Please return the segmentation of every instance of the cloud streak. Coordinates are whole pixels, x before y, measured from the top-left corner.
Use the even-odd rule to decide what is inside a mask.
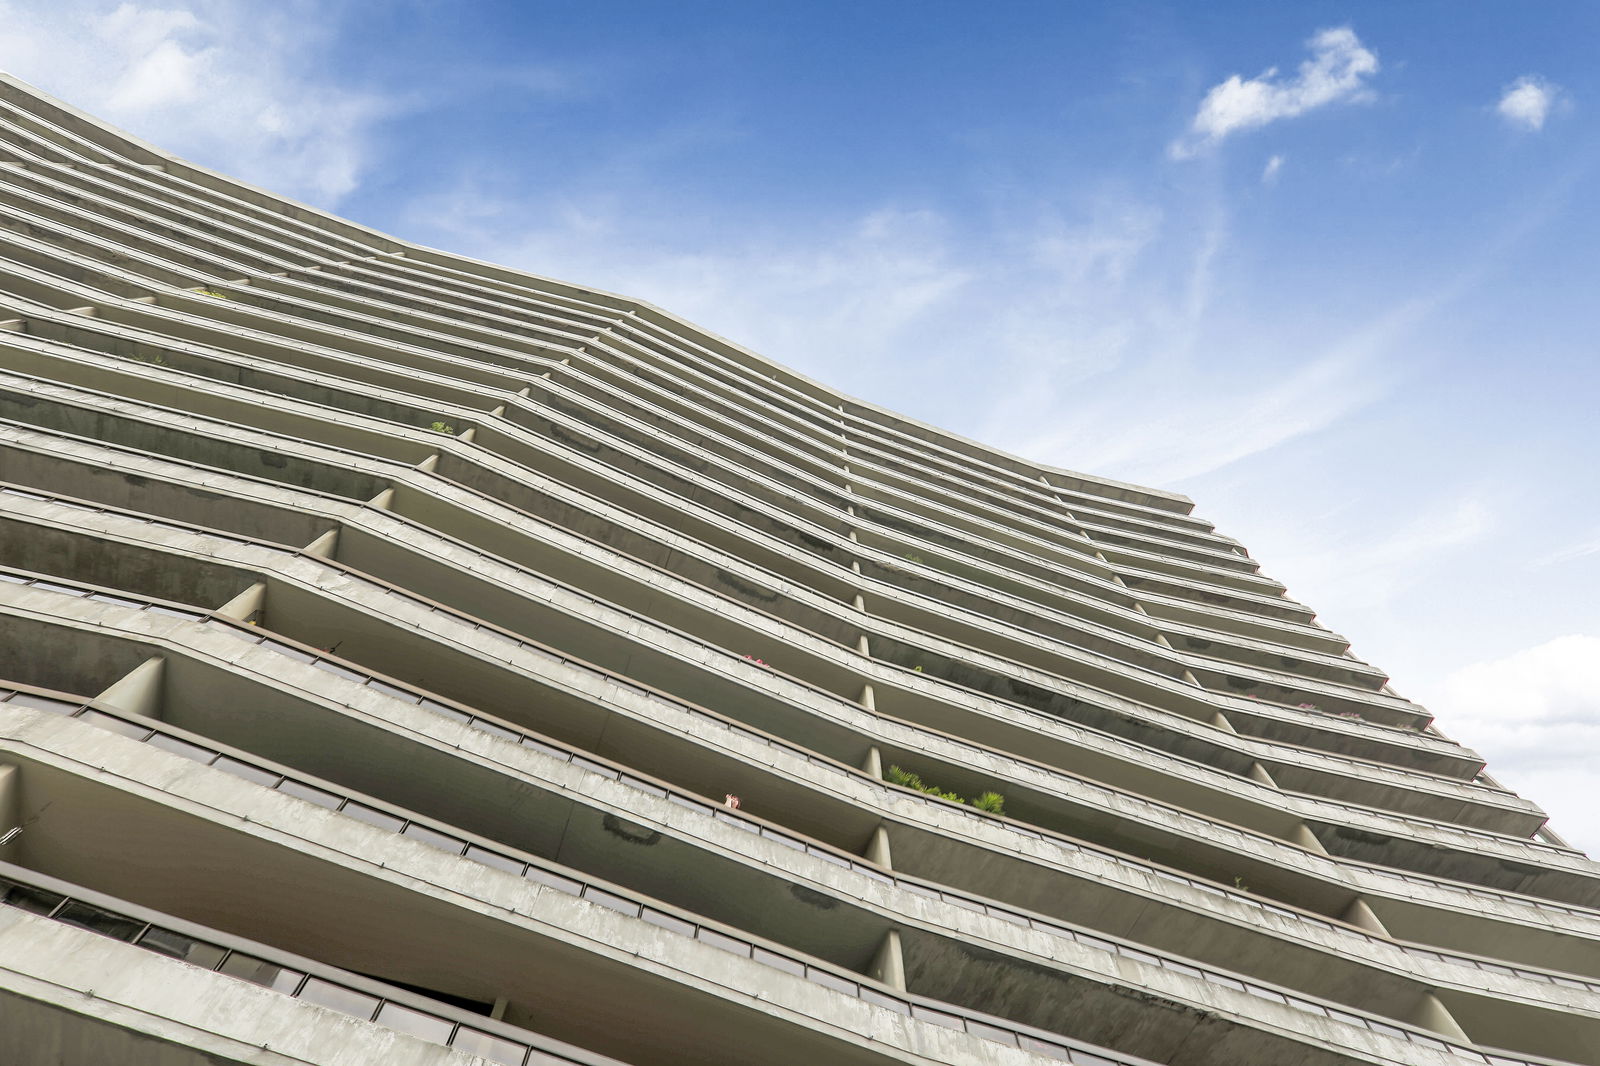
[[[399,107],[395,99],[338,84],[323,73],[332,31],[324,8],[303,3],[251,4],[237,0],[165,5],[55,0],[48,2],[0,2],[0,68],[177,154],[286,194],[330,207],[353,190],[371,164],[373,126]]]
[[[1210,89],[1201,102],[1186,134],[1168,148],[1174,159],[1187,159],[1215,146],[1233,134],[1297,116],[1334,104],[1371,100],[1368,80],[1380,70],[1377,54],[1365,47],[1350,27],[1320,30],[1306,44],[1312,55],[1300,64],[1293,77],[1280,77],[1275,67],[1250,80],[1234,74]]]

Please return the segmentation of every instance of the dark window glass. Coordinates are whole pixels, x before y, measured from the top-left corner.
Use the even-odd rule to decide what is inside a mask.
[[[219,972],[285,993],[293,993],[305,974],[301,972],[275,965],[265,960],[235,951],[217,968]]]
[[[152,927],[137,941],[141,947],[209,969],[214,969],[226,953],[224,949],[213,944],[158,927]]]
[[[60,894],[26,885],[0,880],[0,902],[31,913],[48,914],[61,904],[66,897]]]
[[[146,923],[109,912],[80,901],[73,900],[67,903],[55,916],[57,920],[102,934],[122,941],[132,941],[143,929]]]

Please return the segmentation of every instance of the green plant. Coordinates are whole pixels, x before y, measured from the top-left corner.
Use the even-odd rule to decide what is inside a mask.
[[[985,791],[971,801],[971,805],[980,810],[997,815],[1004,815],[1004,798],[1002,794],[992,791]]]
[[[918,556],[909,554],[902,557],[907,561],[916,564],[922,564],[923,560]]]
[[[435,432],[453,435],[454,431],[453,427],[449,424],[443,421],[435,421],[430,424],[429,428]]]
[[[1242,877],[1236,875],[1233,879],[1233,885],[1238,890],[1246,892],[1250,891],[1248,884],[1244,882]]]
[[[986,791],[973,800],[969,801],[957,793],[925,783],[917,773],[906,770],[896,765],[891,765],[887,770],[885,776],[890,783],[929,795],[935,796],[957,803],[968,804],[988,813],[1003,814],[1004,795],[991,791]]]
[[[227,300],[231,299],[230,295],[224,292],[215,290],[208,288],[201,288],[197,290],[198,294],[218,299]]]

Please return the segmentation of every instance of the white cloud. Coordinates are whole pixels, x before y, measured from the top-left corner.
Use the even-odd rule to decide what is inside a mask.
[[[1535,75],[1521,76],[1504,90],[1496,110],[1507,123],[1531,131],[1541,130],[1560,96],[1560,89]]]
[[[1286,158],[1280,154],[1275,154],[1269,158],[1262,171],[1261,179],[1262,185],[1275,185]]]
[[[1469,487],[1421,501],[1410,509],[1393,514],[1394,522],[1375,522],[1370,514],[1351,513],[1336,507],[1309,520],[1302,516],[1286,514],[1273,521],[1271,534],[1250,538],[1261,543],[1276,543],[1289,549],[1273,555],[1269,572],[1290,585],[1294,594],[1315,606],[1324,618],[1343,620],[1369,615],[1407,598],[1440,567],[1446,567],[1484,542],[1495,530],[1499,521],[1488,501],[1495,498],[1491,490]]]
[[[1566,546],[1537,560],[1534,565],[1539,566],[1557,565],[1600,554],[1600,536]]]
[[[165,4],[110,3],[100,0],[0,2],[0,68],[178,155],[285,194],[330,207],[355,187],[371,161],[372,126],[396,106],[396,101],[343,86],[327,77],[331,22],[324,7],[303,2],[254,4],[239,0],[195,0]]]
[[[1574,844],[1600,856],[1600,814],[1594,798],[1600,789],[1600,636],[1567,635],[1495,660],[1466,666],[1445,679],[1437,705],[1431,706],[1446,734],[1474,748],[1488,760],[1490,775],[1543,806],[1552,816],[1552,826]]]
[[[1372,97],[1366,81],[1380,69],[1376,54],[1364,46],[1350,27],[1321,30],[1307,42],[1312,57],[1301,63],[1294,77],[1279,77],[1275,67],[1254,78],[1244,79],[1235,73],[1211,89],[1202,101],[1185,137],[1173,143],[1169,151],[1174,158],[1188,158],[1236,133],[1337,103],[1362,101]]]

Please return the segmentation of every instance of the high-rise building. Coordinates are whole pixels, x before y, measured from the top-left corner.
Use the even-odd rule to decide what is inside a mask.
[[[1480,756],[1452,742],[1181,496],[1024,461],[843,395],[644,303],[408,244],[186,163],[6,78],[0,86],[0,1055],[5,1066],[467,1066],[471,1063],[820,1066],[873,1064],[1275,1066],[1600,1063],[1600,867],[1550,834],[1539,809],[1486,777]]]

